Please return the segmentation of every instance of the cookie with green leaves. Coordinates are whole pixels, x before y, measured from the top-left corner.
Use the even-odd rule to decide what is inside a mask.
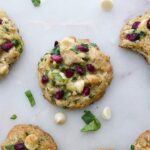
[[[52,137],[47,133],[45,132],[37,126],[31,125],[17,125],[10,131],[6,139],[2,145],[2,150],[57,150],[57,146],[54,141]]]
[[[60,41],[56,41],[52,50],[44,55],[39,62],[38,67],[38,74],[40,86],[42,90],[44,97],[50,102],[60,107],[74,109],[82,108],[87,106],[93,103],[101,98],[104,94],[112,79],[113,73],[112,66],[110,62],[110,58],[101,51],[99,47],[95,44],[86,39],[78,39],[74,37],[68,37]]]
[[[150,130],[146,131],[139,136],[136,141],[135,144],[131,145],[131,150],[149,150],[150,148],[150,131],[148,131]]]
[[[17,61],[21,54],[23,50],[24,45],[22,39],[19,34],[19,32],[15,24],[12,22],[4,11],[0,10],[0,79],[7,75],[9,72],[11,66]]]
[[[150,31],[150,11],[142,15],[128,21],[124,27],[122,29],[120,36],[120,46],[124,48],[127,48],[139,53],[140,54],[144,56],[149,64],[150,64]]]

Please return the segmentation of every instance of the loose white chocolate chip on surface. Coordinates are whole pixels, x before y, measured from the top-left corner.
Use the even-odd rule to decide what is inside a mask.
[[[54,118],[56,123],[59,124],[64,124],[66,121],[66,117],[64,113],[59,112],[57,113],[56,113]]]
[[[113,0],[101,0],[101,6],[104,10],[109,11],[113,8]]]
[[[107,120],[110,120],[112,115],[112,112],[110,108],[109,107],[105,107],[102,112],[102,117]]]

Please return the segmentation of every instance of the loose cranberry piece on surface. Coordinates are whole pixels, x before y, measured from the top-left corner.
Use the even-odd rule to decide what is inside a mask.
[[[88,47],[82,45],[78,45],[77,48],[78,49],[82,52],[88,52],[89,51]]]
[[[54,45],[56,48],[59,44],[59,42],[57,41],[55,41]]]
[[[68,69],[65,71],[65,75],[67,78],[71,78],[74,74],[74,70],[70,69]]]
[[[95,67],[91,64],[87,64],[87,70],[90,72],[94,72],[95,71]]]
[[[133,29],[137,29],[140,24],[140,23],[141,22],[137,21],[133,23],[132,28]]]
[[[63,99],[64,93],[64,91],[62,90],[60,90],[55,93],[55,98],[59,100],[62,99]]]
[[[7,52],[9,52],[9,50],[15,45],[10,41],[6,42],[1,46],[1,49]]]
[[[63,59],[60,55],[52,55],[51,57],[53,61],[55,61],[57,63],[61,63]]]
[[[137,33],[133,33],[131,34],[127,34],[126,38],[130,41],[134,42],[140,39],[140,35]]]
[[[77,65],[76,68],[77,73],[80,75],[84,75],[85,73],[85,69],[79,65]]]
[[[90,93],[90,87],[86,86],[85,86],[82,93],[83,93],[83,96],[88,96]]]
[[[2,24],[3,20],[1,18],[0,20],[0,24]]]
[[[150,31],[150,18],[147,22],[147,27]]]
[[[49,79],[47,75],[43,75],[41,81],[44,85],[45,84],[49,82]]]
[[[15,150],[27,150],[24,144],[23,143],[19,143],[14,146]]]

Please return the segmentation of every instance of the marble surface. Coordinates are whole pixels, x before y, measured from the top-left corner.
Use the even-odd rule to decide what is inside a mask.
[[[30,0],[0,0],[0,7],[8,12],[9,16],[15,21],[25,42],[25,49],[21,59],[15,64],[7,78],[0,82],[0,144],[4,140],[9,130],[16,124],[30,123],[39,125],[45,130],[52,134],[57,143],[60,150],[95,150],[99,147],[112,147],[118,150],[129,150],[131,145],[139,134],[144,131],[150,129],[150,122],[149,118],[150,110],[150,67],[141,56],[129,51],[122,49],[118,47],[120,29],[126,20],[146,11],[150,8],[150,0],[114,0],[114,9],[110,12],[103,11],[100,7],[100,0],[43,0],[40,8],[34,8]],[[42,96],[41,90],[38,85],[37,74],[37,63],[41,56],[49,49],[53,47],[54,41],[72,35],[81,38],[88,38],[97,43],[106,54],[110,55],[114,70],[114,78],[111,85],[102,100],[85,109],[91,110],[101,121],[103,127],[98,131],[94,133],[84,134],[80,132],[80,130],[84,124],[81,119],[84,110],[74,111],[70,111],[57,108],[49,104]],[[59,126],[54,123],[54,114],[59,111],[64,112],[67,116],[67,121],[65,125]],[[31,108],[24,94],[27,89],[31,89],[36,99],[37,105],[33,108]],[[108,121],[103,120],[101,116],[101,111],[106,106],[111,107],[113,114],[112,119]],[[18,115],[18,119],[14,121],[10,120],[10,116],[14,113]]]

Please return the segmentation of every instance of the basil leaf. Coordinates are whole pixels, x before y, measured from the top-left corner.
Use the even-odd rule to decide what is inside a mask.
[[[83,132],[96,131],[101,128],[101,124],[99,120],[89,111],[84,111],[85,114],[82,116],[83,121],[86,123],[85,127],[80,130]]]
[[[96,43],[91,43],[92,46],[97,48],[98,47]]]
[[[40,6],[41,2],[41,0],[32,0],[33,5],[36,7]]]
[[[131,145],[130,149],[133,150],[135,149],[134,145]]]
[[[146,36],[146,33],[142,31],[139,33],[141,38],[142,38]]]
[[[72,79],[72,83],[73,82],[77,81],[77,77],[75,75]]]
[[[86,113],[82,116],[82,120],[87,124],[88,124],[94,120],[95,120],[95,116],[89,111],[86,111],[85,109],[84,113]]]
[[[60,48],[59,47],[55,47],[52,51],[51,54],[54,55],[60,55]]]
[[[99,120],[96,119],[94,120],[88,124],[83,128],[80,130],[83,132],[96,131],[99,129],[100,129],[101,125],[99,121]]]
[[[60,74],[58,73],[52,73],[52,77],[53,77],[55,81],[59,81],[60,82],[64,81],[64,80]]]
[[[14,145],[8,145],[4,147],[7,149],[5,150],[15,150]]]
[[[31,91],[29,90],[28,89],[25,93],[25,94],[29,101],[32,107],[33,107],[37,104],[36,103]]]
[[[77,54],[79,53],[79,51],[76,46],[75,46],[70,49],[70,50]]]
[[[15,114],[14,114],[9,118],[12,120],[16,120],[17,119],[17,115]]]
[[[66,91],[64,95],[64,99],[66,100],[71,96],[71,92],[67,91]]]

